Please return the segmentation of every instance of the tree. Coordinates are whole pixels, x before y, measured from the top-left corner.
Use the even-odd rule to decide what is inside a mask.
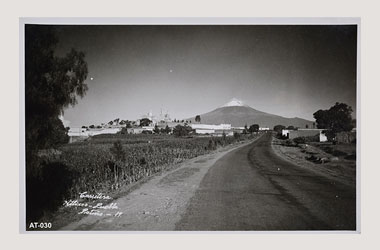
[[[140,127],[145,126],[149,126],[150,125],[152,121],[151,120],[147,118],[144,118],[140,120]]]
[[[274,126],[273,130],[279,134],[283,132],[281,131],[286,128],[285,126],[281,125],[277,125],[275,126]]]
[[[337,103],[328,110],[319,110],[313,114],[313,115],[316,120],[317,126],[320,129],[326,129],[325,133],[327,137],[330,141],[334,141],[337,133],[345,131],[350,131],[354,128],[353,120],[351,115],[353,111],[351,107],[344,103],[335,102]]]
[[[195,118],[195,122],[201,123],[199,122],[201,122],[201,118],[200,115],[197,115]]]
[[[192,132],[192,128],[190,126],[184,125],[186,126],[181,125],[177,125],[173,130],[173,134],[177,136],[185,136],[189,135],[190,132]]]
[[[79,52],[73,49],[63,57],[57,57],[54,53],[58,41],[55,30],[52,26],[44,25],[25,25],[25,117],[26,149],[27,158],[38,151],[40,149],[52,147],[66,140],[66,131],[61,120],[57,117],[62,114],[64,109],[77,103],[77,98],[84,96],[88,88],[85,82],[88,73],[87,64],[84,59],[85,56],[83,52]],[[56,138],[63,135],[61,140]]]
[[[157,124],[156,124],[153,130],[154,133],[159,134],[160,133],[160,129],[159,129]]]
[[[292,126],[289,126],[285,129],[291,130],[295,130],[295,127],[291,125]]]
[[[126,128],[132,128],[132,126],[131,121],[128,120],[124,123],[126,124]]]
[[[171,134],[171,130],[169,126],[167,125],[165,128],[165,133],[169,134],[170,132]]]
[[[90,125],[89,128],[94,129],[95,127],[95,125]]]
[[[259,125],[258,124],[254,124],[249,127],[249,131],[250,133],[259,132]]]
[[[248,133],[248,129],[247,124],[245,124],[243,132],[243,134],[247,134]]]
[[[88,72],[84,53],[72,49],[63,57],[55,56],[55,50],[58,43],[55,27],[47,25],[25,25],[25,126],[26,172],[26,221],[36,221],[44,212],[53,210],[62,204],[64,198],[67,194],[75,175],[75,171],[59,161],[51,162],[42,161],[38,156],[39,150],[53,148],[61,144],[67,143],[69,139],[67,131],[59,117],[67,107],[77,104],[78,99],[84,96],[88,88],[85,82]],[[48,196],[43,194],[48,192]]]

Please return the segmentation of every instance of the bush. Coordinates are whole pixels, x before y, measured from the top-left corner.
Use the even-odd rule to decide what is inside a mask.
[[[233,135],[236,141],[237,139],[239,141],[241,136],[240,133],[236,132],[235,131]]]
[[[306,141],[305,137],[297,137],[293,139],[293,142],[297,144],[297,145],[300,144],[305,144],[306,142]]]
[[[291,147],[295,147],[296,145],[296,144],[293,140],[287,139],[285,142],[285,146]]]
[[[40,171],[27,175],[26,184],[26,218],[28,222],[39,219],[44,213],[54,211],[62,204],[64,200],[69,194],[74,180],[78,177],[78,173],[72,169],[69,169],[64,163],[57,161],[52,163],[43,162],[40,166]]]

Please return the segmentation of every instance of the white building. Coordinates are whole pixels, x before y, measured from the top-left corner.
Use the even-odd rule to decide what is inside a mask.
[[[217,125],[201,124],[190,124],[191,128],[194,129],[197,134],[205,134],[221,136],[223,135],[223,133],[229,136],[232,135],[233,135],[231,124],[221,124]]]
[[[68,135],[70,138],[70,142],[77,141],[77,139],[82,138],[82,139],[85,138],[97,135],[104,134],[115,134],[119,132],[123,128],[99,128],[89,129],[77,127],[73,127],[75,128],[70,128],[69,132],[68,130]]]
[[[291,130],[283,129],[282,132],[282,136],[292,139],[299,137],[306,137],[315,136],[319,135],[319,141],[322,142],[326,142],[327,140],[327,136],[323,133],[323,129],[303,129]]]
[[[269,131],[270,129],[271,128],[265,127],[259,127],[259,131]]]

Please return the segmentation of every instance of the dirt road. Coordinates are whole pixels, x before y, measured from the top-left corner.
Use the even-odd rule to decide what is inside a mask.
[[[306,168],[300,167],[282,159],[273,152],[271,145],[271,134],[267,133],[252,143],[222,152],[196,158],[187,162],[179,168],[155,177],[126,196],[114,201],[123,214],[119,217],[101,217],[90,215],[84,217],[79,221],[66,226],[61,230],[118,230],[129,231],[136,230],[140,231],[177,230],[308,230],[355,230],[356,214],[356,207],[355,188],[334,181],[325,176],[320,176]]]

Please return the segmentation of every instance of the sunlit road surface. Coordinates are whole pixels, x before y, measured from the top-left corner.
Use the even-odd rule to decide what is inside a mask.
[[[253,143],[228,153],[214,163],[201,182],[195,194],[190,200],[185,212],[176,224],[175,230],[200,230],[204,231],[217,230],[303,230],[356,230],[356,196],[355,187],[350,187],[336,182],[324,176],[320,176],[304,167],[300,167],[282,159],[273,152],[271,145],[271,134],[267,133]]]

